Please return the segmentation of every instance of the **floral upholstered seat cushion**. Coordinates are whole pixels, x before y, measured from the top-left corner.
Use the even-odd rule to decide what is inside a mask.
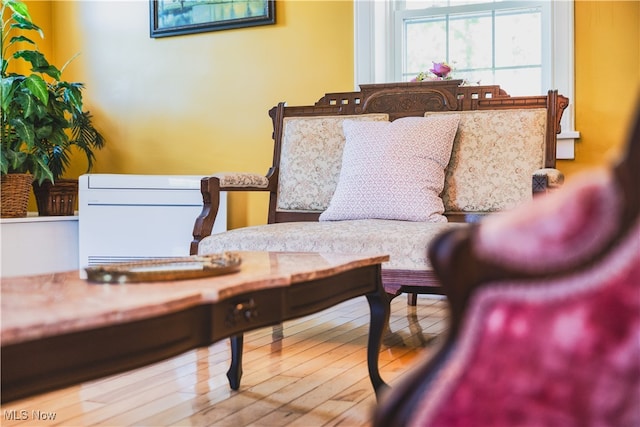
[[[199,246],[199,254],[205,254],[226,251],[271,251],[390,254],[390,261],[382,265],[382,269],[421,270],[431,270],[426,253],[426,247],[435,235],[449,228],[466,226],[462,223],[436,223],[367,219],[323,222],[297,222],[269,224],[243,228],[212,235],[204,239]]]

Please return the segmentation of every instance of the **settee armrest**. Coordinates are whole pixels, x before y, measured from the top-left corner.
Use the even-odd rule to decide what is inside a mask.
[[[190,254],[193,255],[197,254],[199,242],[204,238],[210,235],[212,231],[218,211],[220,198],[220,191],[270,191],[275,188],[275,183],[273,171],[271,171],[265,176],[253,173],[233,172],[217,173],[211,176],[205,177],[201,179],[201,192],[203,200],[203,207],[200,215],[196,218],[193,230],[193,239],[190,245]]]
[[[217,173],[208,178],[213,179],[217,179],[219,188],[220,190],[231,191],[243,191],[264,191],[268,189],[269,185],[269,178],[260,174],[237,172],[226,172],[224,173]]]
[[[544,193],[557,189],[564,183],[564,175],[560,170],[553,168],[543,168],[535,171],[532,177],[532,187],[533,195]]]

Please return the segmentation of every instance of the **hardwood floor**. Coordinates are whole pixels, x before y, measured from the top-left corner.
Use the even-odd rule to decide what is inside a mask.
[[[369,311],[365,297],[360,297],[341,304],[320,313],[284,323],[282,328],[264,328],[245,335],[243,365],[244,373],[239,391],[230,391],[225,374],[229,361],[228,340],[146,367],[1,406],[0,426],[168,426],[367,426],[375,399],[366,368],[366,344],[368,331]],[[408,369],[421,351],[433,351],[438,337],[446,330],[448,311],[444,300],[420,296],[417,307],[409,307],[404,296],[393,299],[390,323],[391,333],[387,334],[380,355],[381,376],[391,385]]]

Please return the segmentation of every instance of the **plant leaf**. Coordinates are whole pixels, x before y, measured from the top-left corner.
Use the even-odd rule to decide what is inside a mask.
[[[60,127],[56,129],[52,129],[47,138],[52,146],[60,147],[65,151],[69,145],[69,139],[67,134]]]
[[[19,35],[21,36],[16,36],[12,37],[9,43],[10,44],[16,43],[19,42],[24,42],[29,43],[33,45],[35,45],[35,42],[23,35]]]
[[[32,166],[34,178],[40,185],[44,181],[48,179],[53,183],[54,181],[54,177],[51,171],[48,166],[46,159],[39,156],[35,156],[35,162],[36,164]]]
[[[0,104],[3,111],[8,110],[10,104],[17,86],[18,85],[14,85],[15,78],[10,77],[0,79],[1,100]]]
[[[37,31],[40,35],[41,38],[44,38],[44,34],[42,30],[36,25],[30,22],[22,20],[22,22],[18,23],[14,23],[10,25],[10,28],[14,29],[27,30],[32,30]],[[17,22],[20,18],[15,18]],[[16,16],[14,14],[14,19]]]
[[[44,34],[41,28],[34,23],[32,21],[25,4],[20,3],[25,7],[18,10],[18,8],[11,8],[14,12],[12,17],[15,23],[11,24],[10,28],[13,28],[25,30],[33,30],[38,32],[41,38],[44,38]],[[20,2],[14,2],[15,5]]]
[[[20,170],[21,167],[25,161],[27,157],[27,154],[23,152],[17,151],[18,152],[14,152],[10,153],[12,154],[10,159],[11,163],[11,168],[14,170]]]
[[[17,59],[20,58],[24,59],[26,61],[31,63],[33,68],[45,68],[50,65],[46,58],[44,54],[38,51],[32,50],[21,50],[14,53],[13,57]]]
[[[35,137],[39,140],[47,138],[51,135],[52,131],[52,126],[50,125],[39,126],[35,131]]]
[[[26,123],[24,119],[20,117],[16,117],[9,123],[14,127],[19,138],[26,143],[29,147],[33,146],[35,139],[35,132],[33,128]]]
[[[3,154],[0,159],[0,172],[3,174],[7,174],[9,168],[8,161],[7,157]]]
[[[46,74],[56,80],[60,80],[61,76],[61,71],[57,69],[58,68],[50,64],[45,67],[33,67],[32,70],[33,72],[37,72]]]
[[[83,103],[82,98],[82,94],[80,88],[75,85],[65,85],[66,89],[64,92],[64,100],[71,105],[80,113],[82,110]]]
[[[41,112],[39,107],[41,104],[36,101],[36,98],[23,93],[20,97],[19,101],[23,109],[23,113],[25,118],[29,118],[35,114],[37,115]]]
[[[45,81],[38,75],[32,74],[25,79],[26,86],[34,96],[36,96],[43,104],[47,105],[49,98],[49,94],[47,85]]]
[[[50,154],[50,161],[48,165],[55,179],[59,178],[70,164],[70,160],[69,151],[65,147],[59,146],[55,146]]]
[[[28,11],[28,8],[26,4],[20,1],[14,0],[7,0],[3,2],[17,15],[17,16],[30,22],[31,21],[31,17]],[[13,18],[17,20],[16,16]]]

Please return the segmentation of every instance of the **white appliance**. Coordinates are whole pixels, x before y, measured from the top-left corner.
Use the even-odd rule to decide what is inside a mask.
[[[203,206],[200,185],[201,176],[165,175],[93,174],[86,174],[79,177],[79,222],[78,226],[79,248],[79,267],[84,276],[84,268],[88,266],[153,258],[165,258],[189,255],[189,251],[194,223]],[[227,230],[227,193],[222,191],[217,217],[212,232],[218,233]]]

